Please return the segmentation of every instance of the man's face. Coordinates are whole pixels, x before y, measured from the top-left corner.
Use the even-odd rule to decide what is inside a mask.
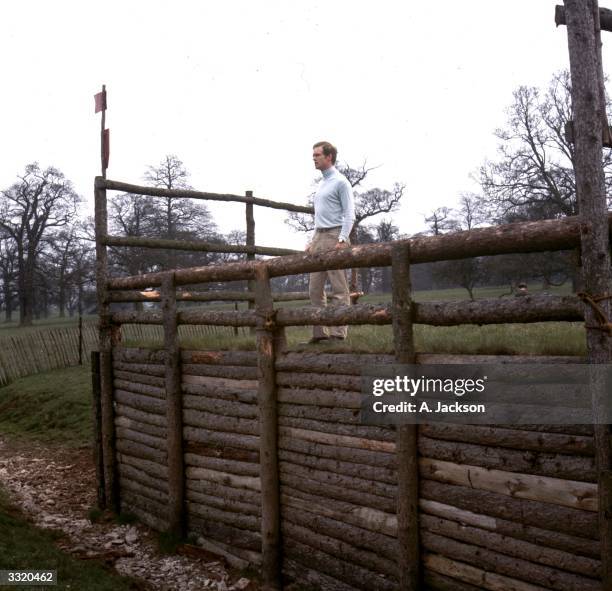
[[[313,159],[314,165],[316,169],[321,171],[326,170],[333,165],[332,160],[332,156],[331,154],[327,156],[325,155],[322,147],[317,147],[313,149]]]

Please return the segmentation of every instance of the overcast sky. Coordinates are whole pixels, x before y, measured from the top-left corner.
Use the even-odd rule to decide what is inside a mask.
[[[411,233],[424,229],[423,215],[442,205],[453,206],[460,192],[477,188],[469,178],[486,156],[495,157],[494,128],[501,126],[514,89],[520,85],[546,86],[554,71],[568,67],[566,30],[554,26],[554,0],[516,0],[510,4],[488,0],[418,2],[349,0],[320,2],[242,0],[224,2],[111,0],[100,1],[22,1],[2,4],[0,15],[0,50],[2,57],[0,187],[7,188],[30,161],[59,167],[88,201],[86,212],[93,216],[92,195],[93,177],[99,173],[99,114],[95,115],[93,95],[106,83],[108,94],[107,126],[111,129],[111,151],[108,178],[143,184],[142,176],[148,164],[157,164],[165,154],[177,154],[191,173],[191,184],[198,190],[241,194],[250,189],[257,196],[303,204],[313,187],[312,143],[324,138],[338,146],[340,159],[356,166],[364,162],[378,168],[370,173],[368,186],[391,188],[395,181],[407,184],[402,207],[392,218],[402,232]],[[300,248],[306,241],[283,224],[284,214],[256,207],[256,244]],[[244,205],[215,204],[210,207],[222,232],[244,228]],[[612,54],[604,32],[603,62],[608,75],[612,68]]]

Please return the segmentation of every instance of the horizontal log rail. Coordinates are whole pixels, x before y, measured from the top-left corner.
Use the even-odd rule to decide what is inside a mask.
[[[253,293],[240,291],[220,291],[192,292],[178,291],[176,297],[177,301],[211,302],[224,301],[254,301],[255,297]],[[155,302],[161,301],[159,291],[115,291],[109,293],[108,302],[142,302],[146,301]],[[292,301],[309,300],[309,296],[308,292],[276,292],[272,294],[274,301]]]
[[[301,206],[285,202],[279,202],[267,199],[247,196],[242,196],[231,194],[224,194],[204,192],[182,189],[167,189],[143,186],[107,179],[98,176],[95,179],[95,188],[119,191],[129,193],[159,197],[185,198],[214,201],[249,203],[260,206],[302,213],[314,214],[314,208],[307,206]]]
[[[302,251],[292,249],[269,247],[214,243],[203,241],[195,241],[164,239],[154,239],[138,237],[108,236],[102,239],[102,243],[107,246],[134,247],[156,249],[163,249],[189,251],[223,253],[240,253],[255,254],[271,256],[285,256],[299,253]]]
[[[254,294],[251,292],[233,291],[220,291],[194,292],[178,291],[176,297],[177,301],[210,302],[230,301],[234,302],[241,301],[254,301]],[[115,303],[138,302],[160,302],[160,296],[159,291],[154,290],[150,291],[114,291],[109,293],[107,302]],[[305,291],[303,292],[273,292],[272,296],[274,301],[278,302],[285,301],[298,301],[309,300],[309,293]],[[364,293],[360,292],[352,292],[350,295],[351,299],[357,299]]]
[[[612,10],[605,8],[599,8],[600,24],[601,30],[608,31],[612,31]],[[557,5],[555,8],[555,22],[556,26],[562,25],[566,25],[566,13],[564,5]]]
[[[413,322],[435,326],[449,326],[461,324],[478,324],[526,323],[550,321],[583,321],[582,304],[576,296],[528,296],[523,298],[501,299],[489,299],[472,302],[435,302],[413,303]],[[275,320],[278,326],[330,325],[357,325],[362,324],[387,325],[392,323],[392,313],[391,304],[383,305],[358,304],[351,306],[341,306],[322,308],[306,307],[297,309],[283,308],[276,309]],[[257,316],[256,311],[204,311],[195,309],[178,311],[178,324],[230,326],[257,326]],[[163,324],[163,313],[156,311],[138,312],[134,311],[123,311],[112,314],[112,322],[118,324]]]
[[[429,237],[418,237],[409,239],[412,264],[504,254],[567,250],[579,246],[581,225],[588,225],[578,215],[561,219],[532,222],[523,222]],[[301,254],[281,257],[266,261],[270,277],[307,273],[324,270],[385,266],[390,266],[392,249],[405,241],[394,241],[376,244],[360,245],[322,254]],[[255,275],[255,267],[262,262],[249,261],[220,265],[174,270],[177,286],[196,283],[253,279]],[[166,272],[158,272],[129,277],[114,278],[108,281],[108,289],[137,289],[159,286]],[[608,213],[608,223],[612,225],[612,213]]]

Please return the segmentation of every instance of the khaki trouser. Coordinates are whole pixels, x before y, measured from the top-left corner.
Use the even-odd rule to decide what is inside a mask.
[[[328,278],[331,286],[330,300],[332,305],[350,305],[349,288],[345,270],[331,270],[311,273],[309,281],[309,294],[312,306],[325,307],[327,303],[325,288],[326,281]],[[328,252],[332,251],[337,243],[341,227],[324,230],[316,230],[313,239],[310,244],[310,253]],[[332,336],[346,338],[348,326],[337,326],[331,327],[313,326],[313,337],[318,338]]]

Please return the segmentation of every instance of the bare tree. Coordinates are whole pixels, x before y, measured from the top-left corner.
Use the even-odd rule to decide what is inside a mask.
[[[390,220],[386,220],[382,219],[374,228],[378,242],[386,242],[396,240],[399,235],[399,228],[393,224]],[[390,293],[392,290],[392,282],[391,267],[388,266],[380,268],[381,276],[380,288],[383,293]]]
[[[8,189],[2,192],[0,204],[0,228],[14,240],[17,248],[19,305],[20,311],[20,326],[31,326],[33,317],[34,279],[41,241],[49,230],[64,226],[75,218],[78,204],[81,199],[73,189],[71,184],[58,169],[52,167],[42,170],[37,162],[26,166],[24,174]]]
[[[429,225],[430,233],[436,236],[451,231],[456,231],[460,229],[460,226],[458,222],[453,216],[455,212],[451,208],[445,207],[440,207],[432,211],[430,215],[425,217],[425,222]]]
[[[189,199],[165,197],[156,199],[155,205],[161,200],[163,216],[157,216],[152,220],[158,237],[173,239],[187,236],[205,238],[214,234],[216,230],[211,214],[205,205]],[[169,189],[191,189],[188,181],[190,176],[182,161],[174,155],[166,155],[157,167],[149,166],[143,178],[153,186]]]
[[[465,192],[460,194],[459,203],[459,207],[455,210],[457,219],[461,229],[470,230],[484,223],[487,221],[486,214],[481,208],[481,199],[479,195],[473,193]]]
[[[429,225],[431,235],[438,235],[446,233],[472,229],[477,223],[476,207],[474,201],[474,197],[469,195],[462,195],[459,208],[455,210],[447,207],[438,208],[424,218]],[[468,291],[470,299],[474,300],[474,288],[483,278],[482,258],[469,258],[460,260],[439,262],[432,265],[432,278],[441,283],[449,282],[464,288]]]
[[[145,196],[132,194],[121,194],[111,199],[109,203],[109,220],[112,231],[129,237],[149,237],[155,235],[155,229],[153,221],[158,215],[159,211],[153,198]],[[130,276],[155,270],[154,262],[150,257],[151,252],[143,248],[130,247],[130,248],[111,248],[113,264]]]
[[[573,169],[574,147],[565,134],[566,125],[572,120],[570,77],[568,71],[562,71],[554,75],[546,91],[533,87],[521,86],[513,93],[513,102],[507,110],[506,127],[496,130],[495,134],[500,141],[498,148],[499,158],[494,161],[487,161],[480,167],[479,180],[484,193],[483,202],[492,220],[498,223],[535,219],[555,218],[577,214],[575,182]],[[603,162],[608,190],[612,187],[610,172],[612,165],[612,154],[605,150]]]
[[[46,266],[45,272],[52,281],[52,287],[51,291],[54,297],[54,301],[57,305],[60,317],[65,317],[67,311],[72,315],[75,310],[82,311],[85,286],[93,281],[93,266],[94,258],[88,235],[91,229],[86,220],[81,220],[51,235],[46,241],[47,246],[42,257]]]

